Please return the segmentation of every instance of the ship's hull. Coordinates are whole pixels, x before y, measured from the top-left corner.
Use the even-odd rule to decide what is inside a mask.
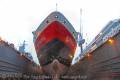
[[[56,21],[52,23],[40,34],[40,35],[36,41],[36,48],[38,52],[39,60],[42,66],[49,64],[51,62],[53,61],[51,60],[57,59],[62,63],[68,66],[70,66],[70,64],[72,60],[70,56],[73,56],[74,54],[76,44],[74,39],[71,34],[67,31],[63,25]],[[45,39],[42,43],[41,41],[41,44],[37,44],[44,38]],[[65,59],[63,60],[67,62],[64,62],[60,61],[59,58]]]
[[[62,74],[64,73],[59,71],[62,69],[63,69],[63,70],[68,68],[71,64],[72,60],[74,56],[75,51],[77,44],[75,39],[73,35],[73,34],[77,34],[75,33],[70,31],[68,27],[72,27],[68,25],[66,25],[62,23],[58,20],[58,15],[56,20],[55,18],[54,20],[54,16],[52,14],[51,14],[49,19],[51,19],[51,20],[49,23],[47,19],[47,22],[48,24],[45,25],[43,24],[41,29],[36,30],[37,36],[37,37],[34,42],[35,46],[35,47],[37,54],[40,64],[43,68],[43,71],[48,74],[54,74],[54,70],[55,71],[53,68],[54,64],[54,60],[57,65],[57,69],[59,73],[57,74]],[[53,13],[55,16],[56,12],[55,14]],[[59,15],[59,13],[56,14]],[[60,16],[61,18],[61,13]],[[43,23],[45,23],[44,21]],[[57,63],[56,61],[57,59]],[[52,18],[51,16],[52,15]],[[55,17],[56,19],[56,16]]]

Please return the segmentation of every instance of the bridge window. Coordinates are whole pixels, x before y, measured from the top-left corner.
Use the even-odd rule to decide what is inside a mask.
[[[56,18],[58,18],[57,14],[55,17]]]

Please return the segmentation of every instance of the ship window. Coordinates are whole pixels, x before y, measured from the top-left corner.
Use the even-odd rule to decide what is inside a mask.
[[[75,32],[73,32],[74,37],[75,36]]]
[[[64,21],[64,25],[66,22],[67,21]]]
[[[49,23],[48,19],[46,22],[47,23]]]
[[[56,18],[58,18],[57,14],[55,17]]]

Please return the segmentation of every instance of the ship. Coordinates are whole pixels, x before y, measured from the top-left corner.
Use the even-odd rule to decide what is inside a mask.
[[[73,27],[71,23],[67,20],[63,14],[57,11],[55,11],[50,14],[45,19],[39,26],[34,32],[33,30],[33,40],[34,44],[38,59],[39,59],[40,64],[42,67],[43,73],[45,73],[47,75],[57,75],[59,76],[64,74],[68,69],[71,65],[72,60],[74,56],[77,45],[78,34]]]
[[[83,54],[81,55],[79,60],[77,60],[78,62],[73,65],[69,68],[69,70],[66,74],[66,76],[70,76],[66,79],[71,80],[120,80],[120,19],[114,19],[116,20],[111,20],[99,33],[92,41],[83,51]],[[65,78],[64,80],[66,80]]]

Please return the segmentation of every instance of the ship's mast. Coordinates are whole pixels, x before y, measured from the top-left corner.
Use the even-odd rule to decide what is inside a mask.
[[[56,2],[56,12],[57,10],[57,6],[58,6]]]
[[[25,47],[27,44],[25,42],[25,40],[21,46],[19,46],[19,50],[21,53],[25,53]]]

